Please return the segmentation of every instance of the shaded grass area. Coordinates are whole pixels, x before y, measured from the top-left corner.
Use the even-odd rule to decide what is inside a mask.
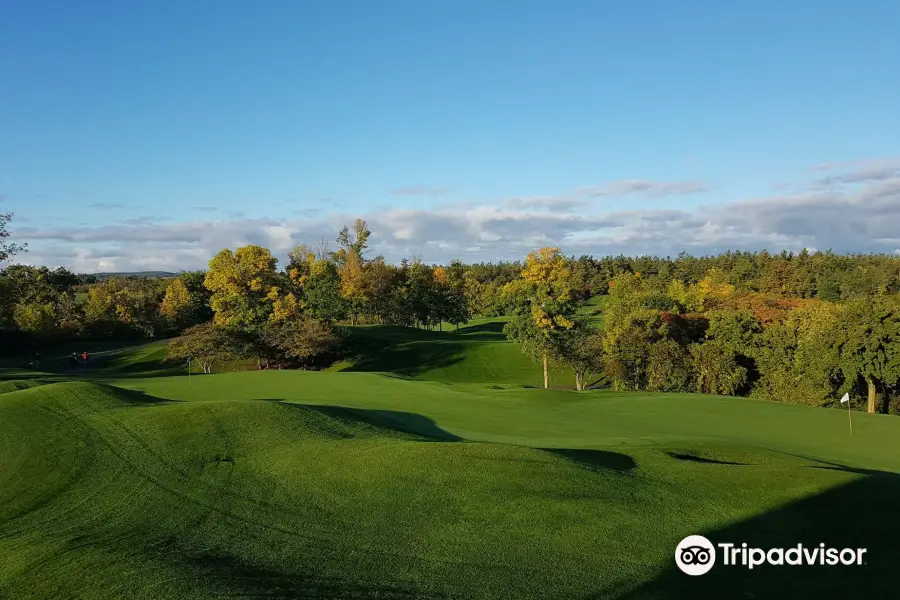
[[[346,333],[348,361],[336,368],[343,371],[388,373],[410,378],[451,383],[495,383],[534,386],[544,385],[541,367],[524,355],[516,345],[506,340],[502,330],[504,323],[496,319],[468,325],[457,330],[441,332],[394,326],[371,326],[347,328]],[[566,369],[555,369],[552,373],[553,387],[574,388],[574,375]]]

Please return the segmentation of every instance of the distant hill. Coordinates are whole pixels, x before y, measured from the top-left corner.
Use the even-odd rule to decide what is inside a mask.
[[[159,278],[173,277],[177,276],[177,273],[162,271],[138,271],[134,272],[113,272],[91,273],[99,279],[114,277],[125,277],[129,276],[140,277],[161,277]]]

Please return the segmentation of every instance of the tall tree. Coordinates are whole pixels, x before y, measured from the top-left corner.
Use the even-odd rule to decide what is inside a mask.
[[[209,267],[203,283],[211,293],[210,302],[216,324],[246,330],[250,330],[265,324],[272,312],[272,306],[279,293],[276,274],[276,260],[268,249],[254,245],[248,245],[237,249],[234,253],[229,249],[222,249],[209,263]]]
[[[574,370],[576,390],[583,391],[589,383],[592,376],[601,373],[603,366],[603,354],[602,333],[583,319],[577,319],[573,327],[564,332],[561,336],[561,359]]]
[[[529,254],[521,273],[521,280],[511,283],[514,297],[518,299],[513,318],[504,329],[509,338],[531,348],[537,348],[543,370],[545,388],[549,388],[549,377],[550,361],[560,357],[563,345],[562,334],[576,325],[574,319],[577,309],[577,303],[573,293],[571,272],[564,257],[558,248],[547,247]]]
[[[189,290],[182,279],[178,278],[173,278],[167,285],[159,310],[160,316],[168,321],[170,327],[174,330],[178,330],[182,328],[190,322],[191,310],[191,299]]]
[[[337,237],[339,248],[332,256],[339,268],[341,282],[340,287],[342,297],[346,299],[351,316],[351,322],[355,324],[359,316],[364,312],[367,298],[365,275],[365,264],[364,253],[368,246],[368,240],[371,234],[364,219],[355,219],[352,233],[346,225],[342,228]]]
[[[867,389],[867,409],[869,413],[877,413],[877,387],[895,385],[900,379],[900,313],[896,301],[869,298],[849,302],[839,313],[837,330],[832,334],[837,351],[838,367],[844,378],[846,388],[852,387],[860,380],[865,382]]]

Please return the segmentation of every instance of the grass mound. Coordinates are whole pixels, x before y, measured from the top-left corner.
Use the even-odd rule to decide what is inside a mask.
[[[840,412],[745,400],[490,388],[405,380],[362,373],[301,373],[288,371],[124,380],[113,386],[83,381],[51,384],[0,394],[0,598],[217,598],[223,596],[289,598],[631,598],[732,597],[745,591],[760,597],[783,597],[789,593],[844,598],[862,589],[885,595],[898,583],[890,544],[900,528],[894,505],[900,461],[890,445],[900,432],[900,420],[889,417],[862,418],[847,441]],[[787,546],[801,541],[870,548],[865,572],[811,567],[790,571],[715,571],[700,579],[672,572],[672,551],[681,537],[704,532],[710,539]],[[878,473],[847,464],[880,465]]]
[[[0,394],[2,394],[26,389],[44,384],[45,383],[39,380],[21,379],[9,379],[11,380],[0,381]]]

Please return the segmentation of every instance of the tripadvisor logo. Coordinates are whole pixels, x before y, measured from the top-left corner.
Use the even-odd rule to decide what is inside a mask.
[[[682,572],[692,576],[703,575],[710,571],[717,562],[717,550],[723,566],[752,568],[763,565],[785,566],[814,565],[832,566],[839,565],[864,565],[865,548],[845,548],[841,549],[826,547],[824,543],[809,548],[801,544],[788,548],[773,548],[765,550],[761,548],[749,547],[745,542],[739,545],[732,543],[719,543],[715,545],[704,536],[692,535],[683,539],[678,545],[675,552],[676,564]]]

